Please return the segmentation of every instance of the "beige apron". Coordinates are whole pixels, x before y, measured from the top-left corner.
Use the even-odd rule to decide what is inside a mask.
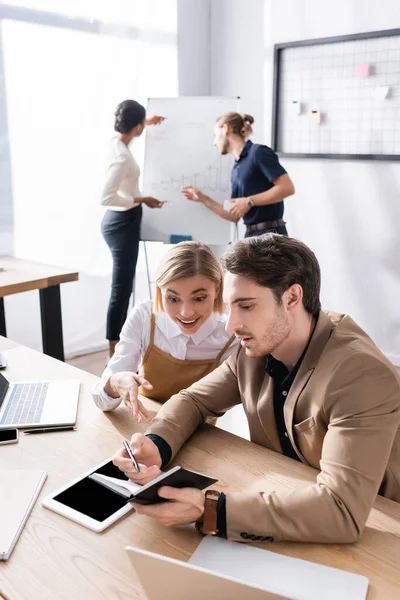
[[[160,349],[154,345],[155,319],[154,313],[152,313],[151,318],[150,344],[143,358],[139,371],[140,375],[142,376],[152,384],[153,388],[150,391],[140,386],[139,393],[160,403],[166,402],[171,396],[188,387],[217,368],[222,357],[234,340],[235,336],[233,335],[224,346],[216,358],[200,360],[184,360],[175,358]]]

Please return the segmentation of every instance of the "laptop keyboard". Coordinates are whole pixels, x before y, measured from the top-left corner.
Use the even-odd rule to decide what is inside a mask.
[[[8,404],[4,414],[0,422],[1,425],[11,424],[15,425],[27,423],[40,423],[40,420],[49,383],[37,383],[15,384],[12,390]]]

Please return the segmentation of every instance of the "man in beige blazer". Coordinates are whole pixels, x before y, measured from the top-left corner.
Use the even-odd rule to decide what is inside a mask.
[[[241,347],[222,365],[208,376],[173,397],[163,405],[145,436],[135,433],[130,444],[142,466],[140,475],[134,472],[131,461],[121,449],[113,461],[134,480],[144,482],[153,478],[171,460],[194,431],[210,416],[219,416],[241,402],[247,417],[252,441],[321,470],[315,483],[292,493],[257,493],[246,491],[228,494],[217,494],[205,502],[205,493],[194,489],[161,488],[159,495],[173,501],[150,506],[136,506],[138,513],[150,515],[167,525],[204,520],[206,532],[215,531],[231,540],[284,540],[332,543],[354,542],[360,537],[377,493],[400,503],[400,380],[395,368],[382,354],[367,335],[349,316],[320,311],[320,271],[316,257],[309,248],[297,240],[274,234],[238,241],[224,256],[224,297],[230,311],[226,328],[241,338]]]

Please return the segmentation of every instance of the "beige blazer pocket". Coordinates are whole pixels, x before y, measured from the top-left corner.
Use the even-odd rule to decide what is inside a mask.
[[[313,415],[305,420],[297,424],[294,424],[294,428],[295,432],[300,433],[308,430],[314,427],[316,425]]]

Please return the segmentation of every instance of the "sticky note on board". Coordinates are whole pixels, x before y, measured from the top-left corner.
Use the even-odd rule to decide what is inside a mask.
[[[367,77],[371,75],[372,73],[372,65],[367,63],[362,63],[357,65],[356,70],[356,76],[359,77]]]
[[[317,110],[312,110],[309,116],[310,122],[314,124],[321,124],[322,118],[322,117],[321,113]]]
[[[389,86],[381,85],[382,86],[377,86],[374,91],[374,98],[378,100],[384,100],[388,97],[390,89],[390,87]]]
[[[292,100],[291,103],[290,107],[291,113],[292,115],[297,116],[301,114],[302,108],[300,101],[296,100]]]

